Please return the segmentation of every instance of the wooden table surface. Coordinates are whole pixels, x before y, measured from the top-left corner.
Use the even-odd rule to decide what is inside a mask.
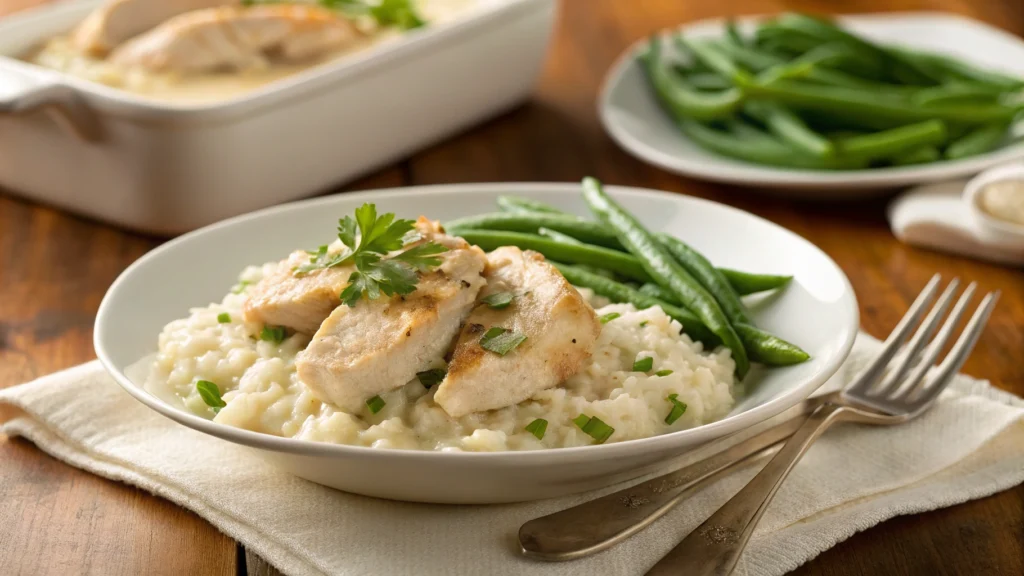
[[[836,260],[849,277],[858,295],[864,329],[877,336],[885,336],[928,278],[936,272],[978,281],[982,290],[1002,289],[1003,299],[964,371],[1024,396],[1024,272],[910,248],[894,240],[884,219],[885,199],[834,205],[771,198],[751,191],[685,179],[648,166],[624,154],[602,131],[595,112],[595,97],[604,72],[628,44],[660,28],[703,18],[790,9],[816,11],[944,10],[966,15],[1024,35],[1024,4],[1019,0],[888,0],[796,1],[566,0],[542,78],[530,103],[339,190],[466,181],[577,181],[582,175],[594,175],[609,183],[649,187],[715,199],[768,218],[810,239]],[[134,488],[86,474],[49,457],[24,440],[0,438],[0,574],[233,574],[274,572],[196,515]],[[70,215],[0,192],[0,386],[14,385],[94,358],[90,330],[102,295],[120,270],[160,242]],[[804,575],[1024,574],[1024,488],[1024,484],[997,495],[939,511],[893,519],[841,543],[796,571]],[[1,15],[41,0],[0,0]]]

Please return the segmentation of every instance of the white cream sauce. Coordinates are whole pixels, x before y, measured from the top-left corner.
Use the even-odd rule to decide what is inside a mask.
[[[84,55],[74,49],[69,36],[63,35],[48,40],[41,48],[25,57],[26,61],[157,100],[182,104],[199,104],[220,101],[246,93],[278,80],[384,42],[393,41],[401,36],[400,30],[375,28],[371,22],[358,22],[359,27],[367,33],[365,39],[356,44],[303,63],[273,63],[265,68],[204,74],[184,75],[165,73],[153,73],[138,69],[122,68],[104,60]],[[430,27],[455,19],[472,6],[480,4],[483,0],[417,0],[416,4],[421,15]]]
[[[981,209],[995,218],[1024,226],[1024,180],[1016,179],[1010,179],[991,183],[984,187],[979,196],[979,204]]]

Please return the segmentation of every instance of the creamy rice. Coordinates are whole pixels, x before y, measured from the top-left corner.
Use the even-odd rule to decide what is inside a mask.
[[[378,413],[349,414],[317,400],[296,376],[295,359],[308,343],[308,336],[294,335],[277,344],[256,339],[262,326],[242,322],[244,292],[228,294],[221,303],[191,310],[189,317],[169,323],[159,337],[159,351],[148,376],[147,388],[159,396],[182,402],[186,409],[223,424],[274,435],[315,441],[383,448],[459,451],[523,450],[590,445],[595,442],[571,421],[581,414],[601,419],[616,430],[607,442],[642,438],[693,427],[722,418],[733,406],[733,362],[727,349],[710,352],[681,332],[681,325],[656,308],[639,311],[629,304],[610,304],[581,289],[602,316],[616,311],[621,316],[604,324],[592,357],[581,372],[558,387],[546,390],[517,405],[455,419],[447,415],[418,380],[381,395],[387,405]],[[218,384],[227,405],[216,414],[201,400],[194,383],[201,378]],[[684,414],[670,426],[664,421],[671,408],[670,393],[688,406]],[[523,428],[538,417],[549,421],[543,440],[539,440]],[[635,359],[654,357],[653,369],[645,374],[631,371]],[[241,279],[254,284],[269,266],[247,268]],[[232,322],[219,324],[217,316],[226,311]],[[656,376],[656,371],[672,370],[670,375]]]

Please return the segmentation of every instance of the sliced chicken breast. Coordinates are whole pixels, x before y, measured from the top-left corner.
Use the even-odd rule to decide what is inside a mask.
[[[109,0],[91,12],[75,30],[72,38],[74,46],[83,53],[95,56],[104,56],[111,50],[128,40],[155,27],[170,18],[191,11],[230,5],[239,5],[241,0]]]
[[[480,304],[473,310],[461,331],[446,377],[436,391],[434,400],[452,417],[509,406],[525,400],[540,391],[557,385],[579,371],[590,354],[600,332],[600,324],[593,310],[572,285],[538,253],[503,246],[487,255],[486,287],[481,293],[482,297],[503,292],[515,294],[512,302],[504,309],[493,309],[487,304]],[[526,336],[526,340],[504,356],[481,347],[481,338],[491,327],[500,327]]]
[[[445,235],[437,224],[421,218],[416,227],[423,238],[445,245],[450,250],[441,255],[442,264],[433,271],[422,274],[414,292],[403,297],[362,300],[354,307],[340,306],[324,321],[305,350],[299,356],[296,364],[298,376],[316,396],[356,415],[365,408],[365,402],[376,395],[402,386],[443,357],[449,348],[465,318],[473,308],[478,293],[485,284],[482,274],[486,261],[484,252],[461,239]]]
[[[252,6],[230,6],[190,12],[176,17],[121,46],[113,52],[110,59],[116,64],[143,68],[154,72],[198,73],[222,70],[237,70],[265,66],[271,57],[285,61],[300,61],[317,57],[358,41],[362,35],[350,21],[325,8],[311,5],[268,4]]]
[[[340,295],[347,284],[349,276],[354,270],[354,266],[342,266],[314,271],[298,277],[294,272],[296,267],[309,263],[311,257],[306,251],[297,251],[279,263],[274,270],[249,289],[247,299],[243,307],[244,319],[248,322],[256,322],[272,326],[283,326],[304,334],[314,334],[332,311],[341,304]],[[343,248],[339,242],[332,246],[332,253]]]

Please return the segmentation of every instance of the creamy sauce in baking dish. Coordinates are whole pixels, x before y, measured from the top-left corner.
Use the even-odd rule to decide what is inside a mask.
[[[375,28],[371,21],[357,22],[357,26],[367,34],[356,43],[300,63],[273,62],[268,66],[235,71],[197,74],[157,73],[135,68],[119,66],[102,58],[84,54],[75,48],[70,35],[62,35],[50,39],[43,46],[24,57],[26,61],[160,101],[187,104],[203,104],[228,99],[251,91],[278,80],[384,42],[393,41],[404,33],[396,28]],[[474,5],[480,4],[484,0],[416,0],[417,9],[429,27],[452,20]]]

